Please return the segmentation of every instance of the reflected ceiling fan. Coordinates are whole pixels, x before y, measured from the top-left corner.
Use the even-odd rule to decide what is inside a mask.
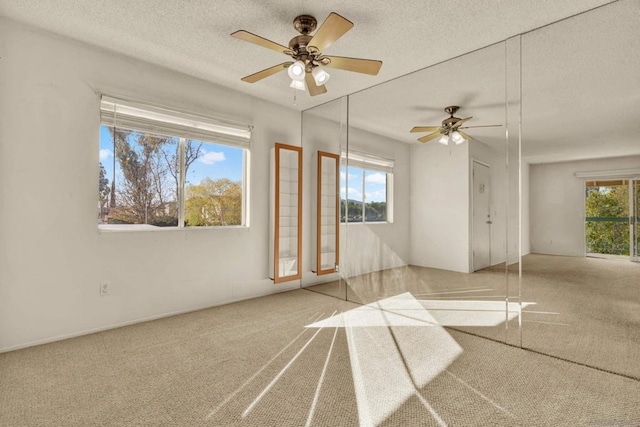
[[[311,96],[326,93],[327,89],[324,85],[328,80],[330,76],[323,67],[328,67],[372,75],[377,75],[382,65],[382,61],[355,58],[323,55],[324,50],[353,27],[353,23],[333,11],[321,25],[313,37],[311,33],[316,29],[317,21],[312,15],[301,15],[296,17],[293,22],[293,26],[301,34],[291,39],[287,47],[246,31],[242,30],[234,32],[231,36],[290,56],[293,61],[288,61],[263,70],[240,79],[249,83],[253,83],[286,69],[292,81],[290,87],[300,90],[308,89]]]
[[[460,126],[473,117],[462,118],[454,117],[454,114],[459,110],[460,106],[448,106],[443,110],[451,116],[443,120],[441,126],[417,126],[411,129],[411,133],[422,132],[430,132],[429,134],[418,139],[418,141],[425,143],[437,138],[440,140],[437,141],[447,146],[451,140],[457,145],[461,144],[466,141],[472,138],[460,129],[478,128],[483,127],[500,127],[503,125],[489,125],[467,126]]]

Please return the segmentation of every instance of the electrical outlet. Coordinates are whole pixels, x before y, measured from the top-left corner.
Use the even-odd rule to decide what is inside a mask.
[[[110,295],[110,282],[106,281],[100,283],[100,295],[102,296],[106,296]]]

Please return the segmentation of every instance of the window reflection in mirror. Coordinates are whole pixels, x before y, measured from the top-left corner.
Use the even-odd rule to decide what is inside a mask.
[[[393,174],[385,175],[357,164],[343,165],[343,209],[345,220],[347,254],[341,264],[348,286],[349,301],[380,304],[400,298],[408,304],[416,304],[449,326],[505,342],[508,323],[518,329],[520,301],[516,299],[506,304],[507,221],[510,217],[506,168],[506,78],[505,43],[499,43],[349,96],[349,153],[393,160]],[[455,142],[449,134],[436,134],[449,122],[465,119],[461,129],[468,138]],[[474,189],[482,183],[485,207],[474,234]],[[393,219],[383,217],[379,210],[367,215],[367,196],[371,200],[392,207]],[[473,176],[473,163],[485,165],[486,181]],[[487,260],[486,264],[474,271],[480,256]],[[386,189],[372,187],[374,183],[386,183]],[[425,128],[425,132],[410,132],[414,127]],[[517,202],[511,214],[517,219]],[[376,193],[387,198],[374,199]]]

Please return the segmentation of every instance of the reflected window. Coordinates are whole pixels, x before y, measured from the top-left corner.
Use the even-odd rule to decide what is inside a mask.
[[[392,173],[393,162],[389,160],[350,153],[348,157],[343,154],[343,162],[340,175],[341,207],[341,223],[383,223],[392,222],[391,196],[393,171]]]
[[[585,187],[585,227],[586,249],[587,254],[616,255],[630,255],[630,236],[629,231],[630,217],[629,180],[610,180],[608,181],[587,181]]]

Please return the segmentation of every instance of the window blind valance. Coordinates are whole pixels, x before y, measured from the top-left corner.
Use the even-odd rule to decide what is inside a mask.
[[[614,177],[618,178],[635,177],[640,177],[640,168],[629,168],[627,169],[604,170],[594,171],[589,171],[575,172],[574,176],[578,178],[609,178]]]
[[[252,126],[232,123],[209,117],[174,111],[141,103],[123,100],[102,95],[100,108],[101,122],[106,125],[190,139],[217,143],[244,148],[250,148]]]
[[[383,158],[368,154],[350,151],[348,152],[342,152],[341,157],[348,167],[354,167],[386,173],[393,173],[394,161],[392,160]]]

